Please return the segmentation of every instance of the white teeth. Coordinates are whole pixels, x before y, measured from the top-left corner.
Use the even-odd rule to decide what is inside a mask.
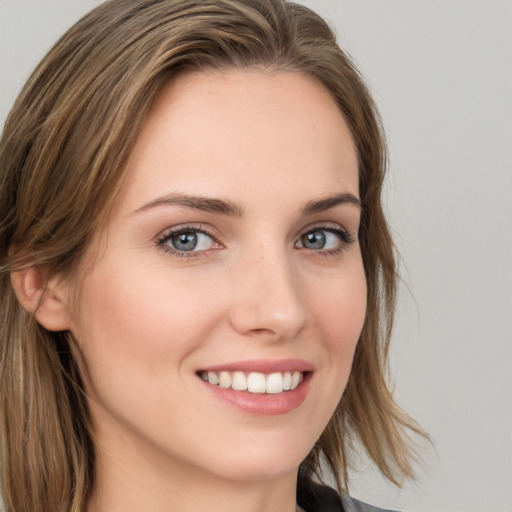
[[[269,375],[268,374],[266,385],[266,393],[272,394],[279,393],[283,391],[283,378],[281,373],[274,373]]]
[[[248,377],[247,382],[248,387],[247,388],[249,392],[254,393],[265,393],[266,389],[266,379],[264,374],[255,372],[251,372]]]
[[[262,394],[275,394],[295,389],[303,381],[304,377],[302,373],[298,371],[292,372],[265,374],[258,372],[251,372],[247,374],[241,371],[229,372],[225,371],[217,372],[210,371],[201,373],[201,378],[213,385],[217,385],[223,388],[231,388],[238,391],[247,391],[251,393]]]
[[[283,385],[283,390],[287,391],[290,390],[291,386],[291,378],[292,380],[291,374],[290,372],[286,372],[283,376],[283,380],[282,387]]]
[[[248,389],[248,384],[247,379],[244,374],[243,372],[234,372],[233,375],[231,387],[236,390],[242,391]]]
[[[217,373],[213,372],[208,372],[207,375],[207,379],[211,384],[218,385],[219,383],[219,378]]]
[[[300,382],[301,378],[301,374],[298,372],[294,372],[292,375],[291,381],[291,385],[290,389],[292,390],[296,388]]]
[[[232,383],[232,379],[230,374],[227,372],[220,372],[219,377],[219,386],[222,388],[227,388],[231,387]]]

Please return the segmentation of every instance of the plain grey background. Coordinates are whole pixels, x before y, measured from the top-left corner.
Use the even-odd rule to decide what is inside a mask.
[[[405,283],[402,290],[392,357],[392,373],[397,399],[431,434],[435,447],[419,447],[425,462],[418,470],[419,480],[400,491],[385,483],[363,458],[361,472],[353,475],[352,495],[379,505],[411,512],[512,512],[512,2],[507,0],[301,0],[328,19],[338,33],[340,43],[357,61],[380,107],[388,135],[391,159],[386,197],[391,221],[403,260],[402,273]],[[59,35],[85,12],[101,2],[93,0],[0,0],[0,124],[29,73]]]

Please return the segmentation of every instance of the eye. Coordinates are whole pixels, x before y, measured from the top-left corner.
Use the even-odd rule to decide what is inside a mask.
[[[159,247],[166,251],[184,256],[188,253],[194,253],[222,247],[213,237],[202,229],[198,228],[182,227],[183,228],[172,229],[167,231],[158,239],[157,243]]]
[[[295,247],[316,251],[325,251],[332,252],[341,251],[347,245],[353,241],[353,239],[349,233],[344,229],[340,227],[318,227],[301,235],[298,241],[296,242]]]
[[[175,233],[169,237],[166,243],[170,245],[175,249],[181,251],[198,251],[210,249],[214,241],[210,236],[204,233],[191,231]]]

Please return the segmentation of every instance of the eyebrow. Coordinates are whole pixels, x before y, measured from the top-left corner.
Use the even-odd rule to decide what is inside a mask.
[[[318,200],[308,202],[303,210],[303,215],[309,215],[322,212],[343,204],[351,204],[356,206],[360,209],[362,209],[362,204],[360,199],[354,195],[350,193],[341,193]]]
[[[243,208],[240,206],[230,201],[200,196],[195,196],[179,194],[168,194],[146,203],[133,213],[149,210],[148,209],[164,205],[176,205],[200,210],[215,213],[239,217],[243,216]]]
[[[231,201],[201,196],[195,196],[180,194],[169,194],[148,202],[133,212],[138,213],[156,207],[166,205],[176,205],[199,210],[231,216],[239,217],[243,216],[243,207]],[[362,209],[361,200],[351,193],[341,193],[318,200],[308,202],[302,211],[303,215],[309,215],[322,212],[343,204],[352,204]]]

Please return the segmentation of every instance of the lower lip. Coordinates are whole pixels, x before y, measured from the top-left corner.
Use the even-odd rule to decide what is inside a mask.
[[[287,413],[297,408],[304,402],[309,390],[309,386],[312,374],[309,372],[304,374],[304,380],[293,390],[283,392],[274,394],[261,394],[251,393],[247,391],[238,391],[231,388],[222,388],[219,386],[211,384],[201,379],[201,381],[214,396],[227,403],[240,409],[246,413],[261,416],[273,416]]]

